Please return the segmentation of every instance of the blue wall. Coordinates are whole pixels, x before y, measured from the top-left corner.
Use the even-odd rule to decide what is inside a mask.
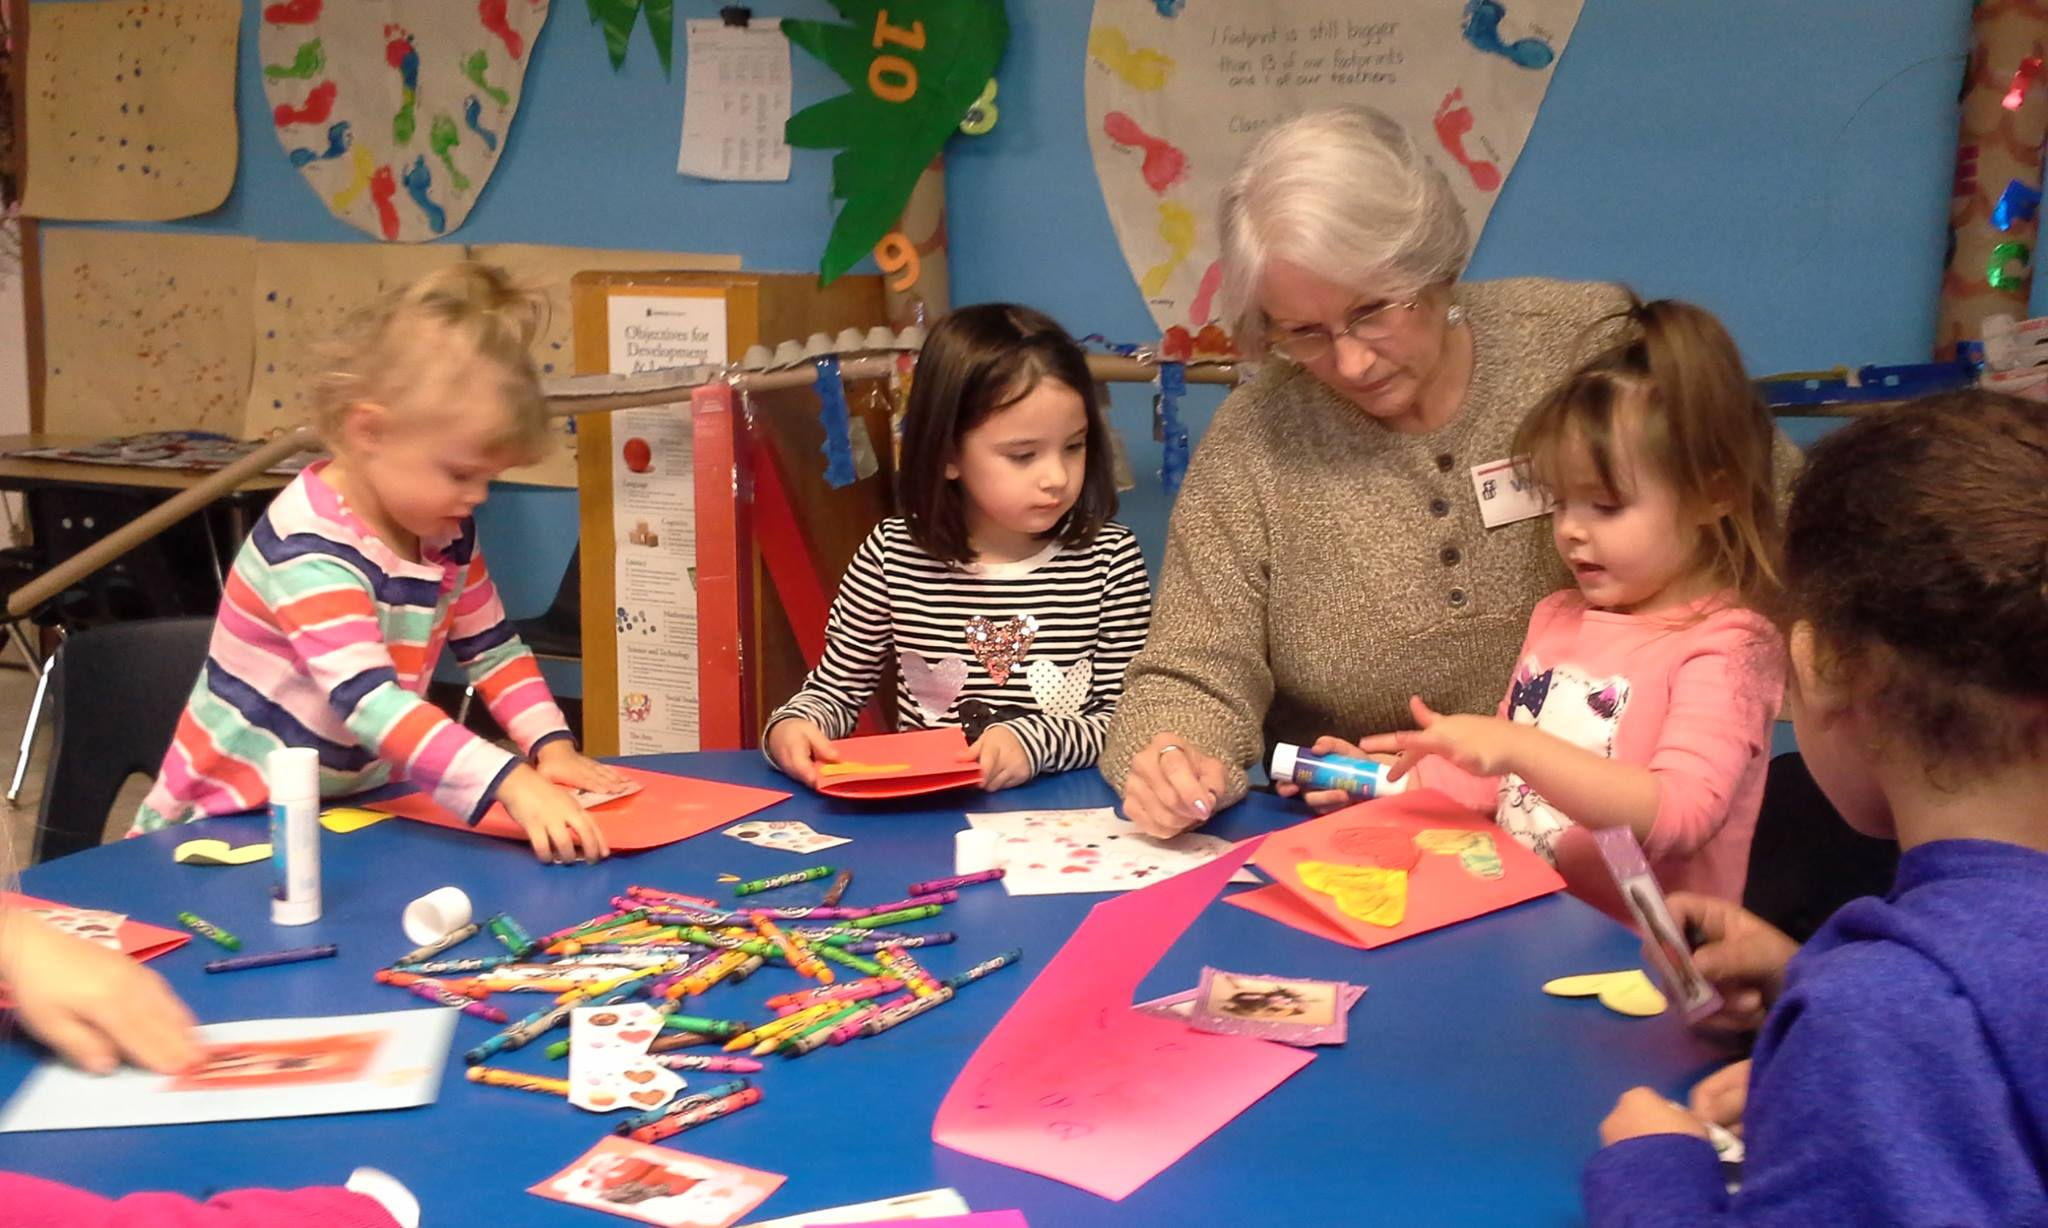
[[[1757,371],[1920,361],[1929,354],[1956,129],[1956,90],[1967,44],[1968,0],[1871,5],[1853,0],[1588,0],[1538,121],[1471,265],[1473,277],[1531,274],[1629,281],[1647,294],[1688,296],[1724,316]],[[675,80],[664,80],[643,31],[615,76],[578,0],[559,0],[535,51],[513,140],[458,240],[740,252],[749,269],[813,269],[830,221],[826,153],[798,151],[789,184],[710,184],[674,175],[683,86],[680,36]],[[1002,71],[1002,121],[989,137],[955,141],[949,164],[954,300],[1017,299],[1048,309],[1077,332],[1140,341],[1153,329],[1117,245],[1096,186],[1085,136],[1082,71],[1091,0],[1009,0],[1012,40]],[[269,121],[256,50],[258,0],[248,0],[238,102],[244,135],[239,182],[216,213],[165,227],[304,241],[358,241],[363,236],[333,219],[282,156]],[[552,595],[575,535],[573,494],[510,487],[485,506],[486,536],[522,546],[496,552],[496,570],[515,614],[538,613]],[[1149,432],[1150,392],[1125,387],[1114,407],[1141,479],[1124,512],[1156,564],[1167,512]],[[795,53],[797,107],[840,91],[828,71]],[[832,17],[822,0],[790,0],[773,16]],[[1199,432],[1219,397],[1197,390],[1185,410]],[[714,3],[679,4],[679,18],[713,16]]]

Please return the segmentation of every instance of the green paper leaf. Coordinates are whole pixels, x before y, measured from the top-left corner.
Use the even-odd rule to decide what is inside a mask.
[[[622,69],[626,56],[629,39],[640,5],[640,0],[586,0],[592,22],[601,25],[611,64],[615,72]]]
[[[848,24],[783,20],[784,36],[833,70],[852,92],[807,107],[787,120],[784,139],[797,148],[840,148],[832,163],[832,195],[844,202],[831,230],[820,266],[821,283],[830,284],[857,263],[892,229],[918,180],[995,74],[1009,32],[1002,0],[830,0]],[[870,87],[870,66],[881,56],[899,57],[916,76],[910,96],[898,102],[876,95]],[[885,79],[900,83],[909,75],[898,65]],[[877,28],[884,14],[894,35]],[[922,46],[911,32],[922,24]]]
[[[665,77],[672,75],[672,64],[674,33],[674,0],[644,0],[644,10],[647,16],[648,24]]]

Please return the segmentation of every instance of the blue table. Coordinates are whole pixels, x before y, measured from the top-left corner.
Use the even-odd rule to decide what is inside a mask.
[[[1369,953],[1338,946],[1220,903],[1207,910],[1141,989],[1146,998],[1193,985],[1202,965],[1355,981],[1371,988],[1352,1015],[1350,1036],[1120,1204],[935,1146],[928,1134],[939,1101],[973,1049],[1100,896],[1009,897],[998,887],[973,888],[940,919],[961,941],[918,953],[941,976],[1013,945],[1025,949],[1023,964],[975,984],[948,1006],[879,1037],[793,1061],[769,1058],[762,1105],[670,1140],[678,1148],[789,1175],[789,1182],[753,1215],[757,1219],[940,1186],[957,1187],[975,1209],[1023,1208],[1033,1225],[1298,1223],[1567,1224],[1578,1222],[1578,1175],[1616,1094],[1639,1082],[1677,1093],[1715,1061],[1673,1015],[1628,1021],[1587,1000],[1552,1000],[1537,988],[1552,976],[1636,966],[1636,940],[1593,910],[1561,894]],[[372,981],[372,972],[409,947],[396,922],[401,904],[443,883],[463,887],[481,912],[510,911],[537,933],[589,917],[629,883],[715,895],[720,871],[754,877],[808,863],[713,834],[593,866],[542,866],[525,846],[393,820],[347,835],[323,834],[325,919],[285,931],[268,922],[267,867],[195,868],[172,863],[172,844],[195,836],[264,839],[259,819],[218,819],[64,858],[25,874],[27,893],[167,924],[188,908],[240,934],[248,950],[336,941],[339,959],[214,977],[200,967],[217,952],[201,940],[153,962],[204,1020],[351,1013],[424,1004]],[[0,1165],[115,1195],[152,1188],[187,1192],[338,1183],[358,1163],[387,1169],[419,1193],[427,1225],[601,1225],[600,1218],[523,1192],[568,1164],[606,1131],[603,1121],[549,1097],[468,1084],[459,1053],[494,1030],[486,1021],[462,1017],[437,1104],[406,1112],[106,1131],[0,1135]],[[1076,772],[992,796],[953,793],[887,809],[802,795],[766,812],[854,840],[817,858],[854,869],[853,903],[899,898],[910,881],[947,874],[963,810],[1104,806],[1113,799],[1093,772]],[[750,785],[781,783],[754,753],[651,757],[642,765]],[[1210,828],[1232,839],[1283,826],[1304,816],[1276,798],[1256,793]],[[762,997],[799,984],[791,972],[768,968],[742,986],[711,995],[759,1016]],[[19,1037],[0,1042],[0,1094],[10,1094],[38,1057]],[[498,1063],[529,1071],[549,1067],[536,1044]]]

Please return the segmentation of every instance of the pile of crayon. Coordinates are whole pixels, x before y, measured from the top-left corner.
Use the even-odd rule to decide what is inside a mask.
[[[1020,959],[1013,948],[950,977],[934,977],[909,952],[956,941],[951,932],[905,933],[896,927],[940,917],[965,887],[1002,878],[1001,869],[911,884],[905,898],[863,908],[841,903],[852,874],[823,866],[732,886],[732,903],[645,886],[629,886],[605,913],[536,938],[503,913],[408,953],[375,975],[382,982],[501,1025],[501,1030],[465,1053],[471,1082],[566,1097],[568,1080],[486,1065],[494,1056],[524,1047],[568,1024],[572,1010],[644,1000],[662,1015],[662,1034],[649,1048],[652,1060],[676,1070],[747,1075],[763,1070],[760,1058],[776,1053],[791,1059],[880,1034],[943,1005],[964,987]],[[622,1121],[615,1131],[650,1143],[758,1103],[762,1092],[743,1076]],[[701,1005],[714,986],[738,984],[768,964],[789,968],[815,985],[766,997],[755,1023]],[[817,905],[759,906],[747,897],[829,877],[834,880]],[[506,948],[502,955],[443,959],[444,954],[486,928]],[[548,994],[549,1004],[517,1019],[486,999],[516,993]],[[571,1042],[561,1038],[545,1049],[550,1059],[566,1058]],[[692,1055],[678,1050],[720,1044],[720,1056]]]

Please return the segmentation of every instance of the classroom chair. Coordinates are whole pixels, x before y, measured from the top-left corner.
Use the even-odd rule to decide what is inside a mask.
[[[118,793],[132,774],[155,775],[172,740],[190,692],[207,657],[213,625],[211,617],[177,617],[119,623],[82,630],[67,637],[54,656],[51,687],[54,694],[55,743],[42,796],[30,859],[34,863],[97,846]]]
[[[580,662],[582,655],[580,545],[573,550],[555,594],[548,608],[537,617],[511,620],[512,628],[536,657]],[[457,724],[466,725],[475,694],[474,686],[466,685],[456,717]]]
[[[1803,944],[1838,907],[1859,896],[1887,894],[1891,889],[1899,856],[1897,843],[1859,834],[1843,820],[1812,777],[1799,753],[1787,752],[1771,759],[1750,855],[1743,905]]]

